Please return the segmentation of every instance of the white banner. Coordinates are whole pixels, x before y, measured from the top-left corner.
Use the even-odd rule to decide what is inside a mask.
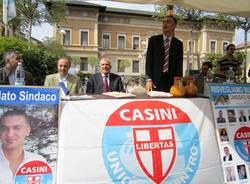
[[[249,184],[250,182],[249,176],[250,164],[250,97],[250,85],[246,84],[212,84],[208,87],[210,88],[211,98],[213,109],[214,117],[216,124],[216,129],[217,137],[219,145],[221,158],[223,165],[224,181],[228,183],[232,183],[243,184],[241,183]]]
[[[164,99],[136,100],[132,99],[116,100],[117,99],[97,100],[73,101],[63,103],[60,126],[60,133],[57,183],[74,184],[121,183],[162,183],[185,184],[189,183],[200,184],[219,184],[223,183],[223,176],[220,158],[214,130],[213,118],[210,106],[209,100],[204,98],[182,99]]]

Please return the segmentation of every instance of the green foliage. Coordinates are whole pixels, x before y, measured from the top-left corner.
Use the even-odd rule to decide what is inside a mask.
[[[62,56],[66,54],[60,50],[62,49],[57,48],[58,52],[56,52],[56,50],[51,49],[52,45],[49,46],[51,47],[46,47],[49,45],[32,45],[34,44],[29,45],[27,41],[23,40],[13,37],[10,38],[6,37],[0,37],[0,54],[1,66],[3,66],[3,59],[2,59],[4,52],[10,49],[15,49],[19,51],[23,54],[24,68],[32,74],[36,85],[43,85],[46,75],[57,72],[57,60]],[[28,51],[28,45],[29,47],[30,48]],[[55,45],[57,45],[56,42]]]
[[[17,50],[23,53],[28,47],[28,43],[24,40],[19,39],[12,37],[14,38],[0,37],[0,53],[1,63],[0,65],[2,66],[4,65],[3,58],[2,60],[4,52],[8,50],[13,49]]]
[[[235,23],[235,21],[234,21],[232,16],[227,15],[223,14],[218,14],[220,13],[216,14],[215,19],[216,17],[217,22],[222,23]]]
[[[40,25],[43,23],[48,23],[52,24],[56,23],[65,18],[66,8],[65,2],[62,0],[51,3],[50,1],[44,0],[15,0],[17,16],[14,18],[9,22],[9,26],[14,32],[17,30],[21,30],[25,32],[27,31],[28,33],[28,39],[29,43],[31,41],[31,37],[32,27],[36,25]]]
[[[80,64],[81,60],[82,59],[78,56],[71,56],[70,59],[71,57],[71,62],[75,64]]]
[[[236,59],[237,60],[241,62],[242,64],[243,62],[246,58],[246,54],[244,52],[238,51],[234,53],[236,54],[234,55]]]
[[[167,9],[167,5],[158,5],[160,6],[155,6],[155,13],[156,13],[155,17],[157,20],[162,21],[166,15]]]
[[[215,71],[215,67],[217,62],[223,55],[222,54],[210,53],[208,54],[206,54],[205,58],[205,62],[209,61],[212,65],[213,67],[212,72],[213,70],[213,74]]]
[[[58,53],[60,55],[64,55],[65,53],[65,52],[62,46],[59,42],[59,41],[53,38],[45,37],[42,42],[41,47],[51,51],[51,53]]]
[[[91,66],[93,68],[96,64],[98,61],[99,60],[95,57],[88,57],[88,62]]]
[[[98,59],[96,57],[90,56],[92,57],[88,57],[88,65],[89,63],[92,68],[93,73],[94,71],[94,69],[97,64],[98,66]]]
[[[129,60],[125,59],[122,59],[119,66],[122,70],[123,69],[130,67],[131,64]]]
[[[77,74],[77,76],[79,76],[81,80],[81,81],[85,81],[85,77],[87,77],[89,79],[92,74],[90,73],[83,73],[79,71]]]
[[[248,17],[243,18],[243,17],[234,16],[233,18],[236,20],[237,27],[242,29],[246,32],[249,32],[250,28],[250,18]]]
[[[203,16],[203,11],[196,9],[188,9],[177,6],[176,7],[176,13],[180,19],[183,19],[187,21],[195,22],[201,20],[201,19]]]
[[[203,16],[203,11],[195,9],[188,9],[177,6],[174,6],[174,16],[179,20],[193,21],[194,22],[201,20],[201,19]],[[158,20],[163,20],[166,15],[166,14],[168,7],[167,5],[158,5],[160,6],[155,6],[155,14],[156,12],[155,18]]]

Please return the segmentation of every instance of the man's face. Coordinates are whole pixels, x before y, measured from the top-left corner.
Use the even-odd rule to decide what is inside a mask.
[[[230,46],[227,51],[228,55],[232,55],[231,56],[233,55],[235,51],[235,47],[234,46]]]
[[[201,69],[202,73],[205,75],[206,75],[209,69],[208,65],[203,65]]]
[[[26,121],[27,121],[25,117],[21,115],[16,115],[12,116],[9,116],[5,117],[1,123],[0,133],[0,137],[3,147],[4,150],[9,150],[22,149],[24,144],[25,138],[25,137],[29,135],[31,129],[30,128]]]
[[[234,116],[234,115],[230,110],[228,113],[228,117],[231,118],[235,117]]]
[[[61,58],[58,62],[57,69],[58,67],[58,72],[60,76],[66,76],[68,73],[68,71],[70,67],[70,63],[68,59],[64,58],[62,60]]]
[[[219,116],[222,117],[223,115],[223,113],[221,109],[219,112]]]
[[[239,170],[240,174],[244,176],[246,175],[246,171],[244,166],[241,166]]]
[[[10,71],[14,71],[16,69],[18,62],[22,62],[22,58],[21,55],[13,55],[13,56],[9,58],[6,60],[5,61],[5,65]]]
[[[105,74],[106,76],[109,72],[110,74],[111,67],[110,62],[106,59],[102,59],[100,62],[100,69],[101,73]]]
[[[229,151],[228,147],[225,147],[224,150],[225,155],[229,155]]]
[[[164,21],[163,19],[162,29],[164,34],[171,34],[173,33],[176,26],[176,25],[173,18],[169,17],[165,17]]]
[[[224,104],[225,102],[225,100],[223,96],[220,96],[220,102]]]

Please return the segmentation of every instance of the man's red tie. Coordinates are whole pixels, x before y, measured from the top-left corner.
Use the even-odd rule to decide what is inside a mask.
[[[164,74],[166,72],[168,72],[169,60],[169,51],[170,45],[169,47],[170,41],[167,37],[164,41],[164,61],[163,70]]]
[[[104,82],[103,80],[104,84],[104,92],[109,92],[109,91],[108,78],[107,80],[108,76],[104,76]]]

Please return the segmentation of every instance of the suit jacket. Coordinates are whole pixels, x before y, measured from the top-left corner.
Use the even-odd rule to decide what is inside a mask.
[[[9,77],[9,71],[4,67],[2,68],[0,68],[0,85],[10,85],[8,75]],[[34,85],[33,77],[32,74],[26,71],[25,72],[25,85]]]
[[[146,79],[152,79],[153,82],[156,87],[159,87],[159,82],[163,74],[162,69],[163,71],[164,59],[164,43],[163,36],[162,34],[160,35],[152,36],[149,40],[146,58]],[[169,80],[165,82],[168,84],[166,85],[171,87],[173,85],[174,77],[178,76],[182,77],[183,73],[183,44],[181,41],[174,37],[172,37],[169,50],[169,67],[167,75],[168,75]]]
[[[233,155],[229,154],[229,158],[228,161],[232,161],[232,156]],[[226,161],[226,156],[224,156],[223,159],[223,161]]]
[[[92,75],[87,84],[87,93],[90,94],[102,94],[104,90],[103,89],[104,87],[103,82],[103,78],[100,72],[96,74]],[[112,73],[110,73],[109,76],[109,90],[110,92],[114,91],[121,92],[125,92],[122,81],[120,76]]]
[[[79,77],[74,75],[68,74],[67,79],[66,77],[67,83],[67,88],[69,91],[69,95],[72,95],[83,94],[83,88],[82,83]],[[56,74],[52,74],[47,76],[45,80],[44,86],[49,87],[59,87],[59,75],[57,72]]]

